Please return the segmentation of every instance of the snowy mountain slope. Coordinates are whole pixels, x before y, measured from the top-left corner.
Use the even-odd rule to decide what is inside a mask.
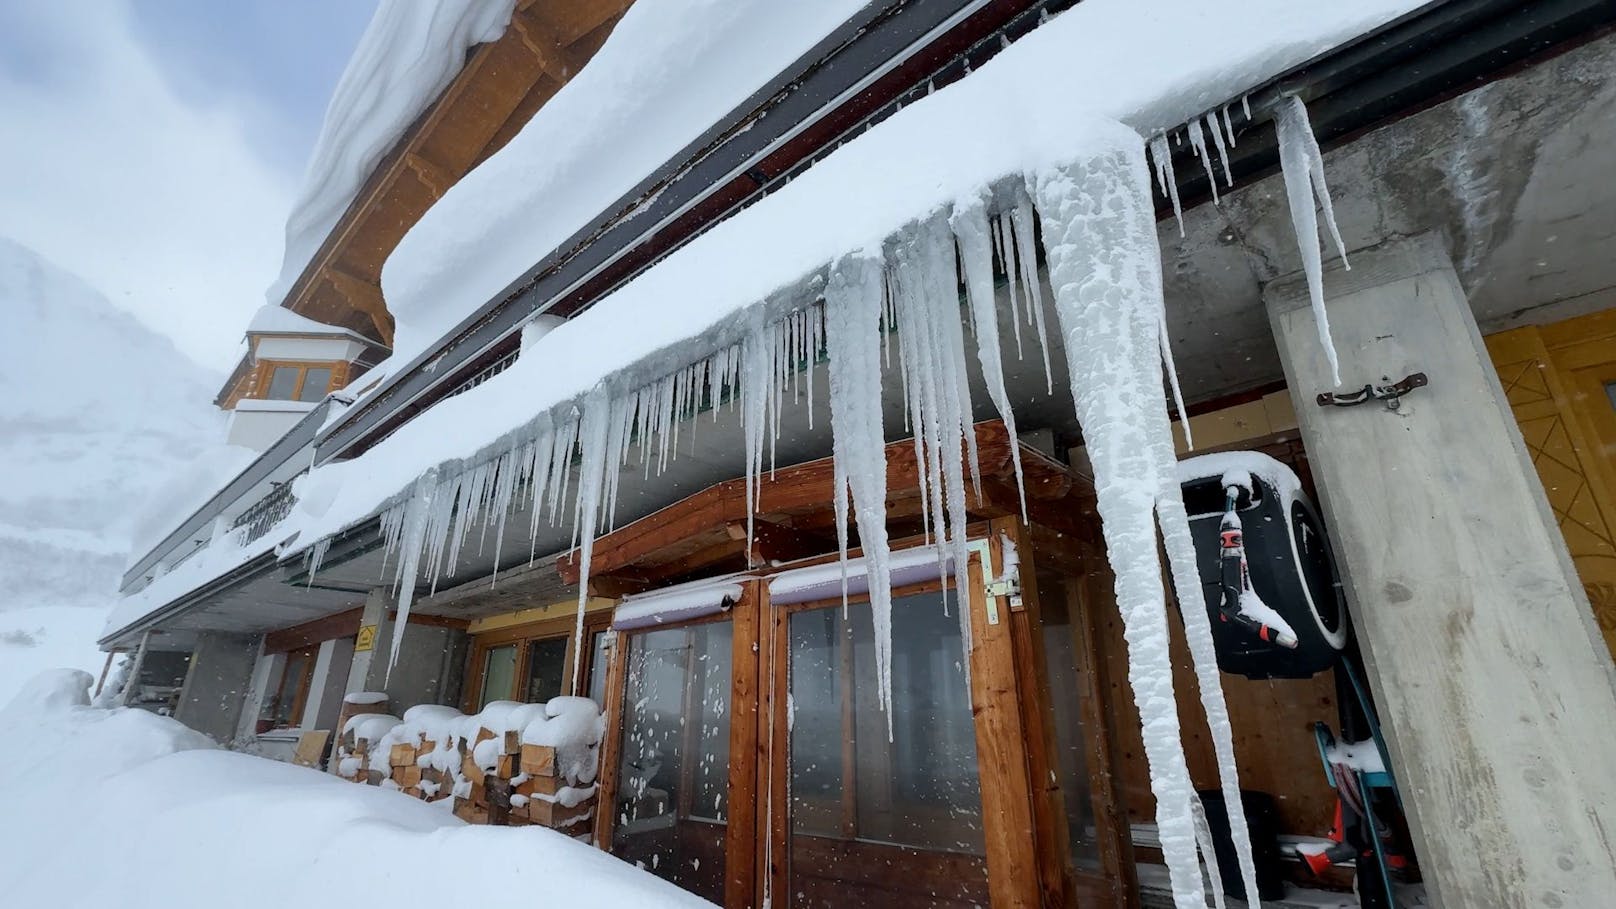
[[[0,416],[0,700],[36,666],[96,662],[93,637],[110,603],[125,563],[133,517],[153,491],[204,447],[217,447],[222,436],[220,416],[210,403],[218,379],[86,284],[13,241],[0,236]]]

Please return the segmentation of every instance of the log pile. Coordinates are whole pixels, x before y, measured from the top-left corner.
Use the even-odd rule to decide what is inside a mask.
[[[596,788],[590,772],[585,780],[576,779],[580,768],[566,766],[554,745],[523,743],[521,730],[495,730],[476,723],[481,717],[456,716],[446,722],[440,715],[430,722],[412,722],[407,718],[389,727],[382,722],[354,723],[344,730],[338,744],[339,775],[355,782],[392,788],[427,802],[453,798],[453,814],[470,823],[510,826],[542,825],[575,836],[588,834],[594,814]]]

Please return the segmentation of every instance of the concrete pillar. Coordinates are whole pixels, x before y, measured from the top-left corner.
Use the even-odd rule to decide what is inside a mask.
[[[354,654],[354,640],[345,638],[322,641],[317,653],[301,727],[305,730],[332,729],[336,723],[344,695]]]
[[[258,718],[269,695],[270,686],[277,683],[281,675],[280,667],[284,664],[284,654],[273,654],[264,652],[264,640],[260,638],[247,694],[243,700],[243,708],[237,724],[236,741],[247,742],[256,735]]]
[[[213,738],[223,745],[234,741],[251,685],[251,679],[260,643],[256,636],[222,633],[202,633],[194,650],[174,717],[186,725]]]
[[[1319,407],[1314,396],[1333,388],[1301,278],[1277,280],[1264,294],[1342,574],[1428,886],[1441,907],[1575,907],[1607,905],[1616,891],[1616,777],[1616,676],[1444,246],[1430,235],[1353,254],[1351,271],[1326,272],[1327,308],[1345,387],[1394,382],[1415,371],[1427,373],[1430,384],[1404,397],[1395,411],[1376,401],[1350,408]]]
[[[396,662],[388,672],[392,651],[393,621],[388,617],[394,604],[389,589],[382,588],[371,591],[362,612],[361,626],[374,624],[376,628],[373,649],[355,652],[348,675],[347,692],[371,691],[388,693],[390,712],[400,714],[409,707],[424,703],[458,706],[467,647],[467,635],[459,629],[414,623],[407,625]]]
[[[379,653],[385,654],[389,638],[385,634],[389,625],[387,618],[392,599],[387,588],[375,588],[370,591],[361,612],[359,637],[370,636],[370,644],[364,649],[356,649],[350,664],[345,693],[350,693],[370,690],[367,685],[372,665]],[[385,666],[386,657],[382,656],[381,664]]]

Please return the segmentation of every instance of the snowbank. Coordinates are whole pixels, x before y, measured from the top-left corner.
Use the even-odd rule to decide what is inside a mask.
[[[278,307],[382,158],[462,69],[471,46],[499,39],[510,19],[516,0],[441,0],[432,4],[406,0],[382,0],[335,89],[286,227],[284,259],[279,277],[267,292],[268,303]]]
[[[373,905],[528,906],[536,900],[579,906],[707,906],[704,901],[566,836],[544,829],[469,827],[441,808],[374,787],[353,785],[317,771],[217,749],[204,737],[166,718],[131,709],[102,710],[85,706],[86,673],[64,671],[39,677],[0,713],[0,728],[29,730],[7,744],[13,770],[0,790],[0,874],[7,906],[168,908],[283,907],[290,894],[358,893]]]

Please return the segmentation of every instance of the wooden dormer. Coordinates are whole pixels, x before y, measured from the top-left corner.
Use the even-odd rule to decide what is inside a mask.
[[[332,392],[344,387],[386,353],[380,342],[343,327],[323,324],[278,306],[263,306],[246,330],[247,352],[216,400],[217,405],[232,413],[227,438],[231,444],[263,450]]]

